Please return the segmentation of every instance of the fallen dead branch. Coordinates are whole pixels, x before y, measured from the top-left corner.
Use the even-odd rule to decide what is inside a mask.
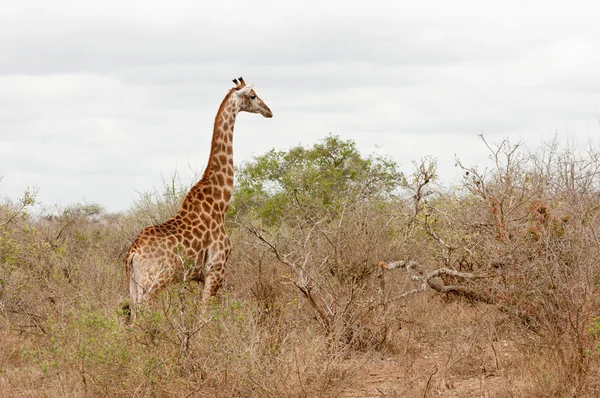
[[[496,302],[495,298],[490,294],[461,285],[456,284],[446,285],[441,276],[446,275],[459,279],[470,280],[485,278],[492,276],[490,273],[480,274],[461,272],[447,268],[439,268],[428,272],[418,263],[414,261],[401,261],[382,262],[380,260],[379,265],[383,270],[405,269],[411,280],[420,283],[419,287],[402,293],[399,298],[426,291],[428,286],[432,289],[440,293],[451,293],[471,299],[492,304]]]

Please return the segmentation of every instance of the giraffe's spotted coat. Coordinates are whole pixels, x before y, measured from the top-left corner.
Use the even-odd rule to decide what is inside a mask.
[[[272,117],[272,113],[265,103],[257,97],[253,89],[240,78],[235,87],[228,92],[221,104],[215,120],[209,162],[201,180],[189,191],[175,216],[166,222],[143,229],[126,254],[126,272],[129,283],[131,299],[134,305],[144,302],[152,302],[163,288],[169,284],[182,281],[184,277],[184,260],[187,265],[191,259],[192,264],[185,273],[186,280],[195,280],[204,283],[202,298],[205,302],[215,295],[221,284],[227,260],[231,251],[231,243],[224,226],[225,214],[228,208],[232,192],[234,178],[233,155],[233,133],[236,116],[241,111],[259,113],[268,118]]]

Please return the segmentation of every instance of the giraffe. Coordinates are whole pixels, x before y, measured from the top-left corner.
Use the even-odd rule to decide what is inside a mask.
[[[266,118],[272,118],[272,113],[268,106],[259,98],[251,85],[246,85],[242,77],[233,80],[235,87],[229,90],[219,108],[215,119],[209,160],[201,179],[187,194],[175,216],[166,222],[143,229],[133,243],[126,254],[125,267],[133,308],[142,303],[152,304],[161,290],[168,285],[186,280],[194,280],[203,283],[202,300],[205,304],[219,289],[224,273],[224,269],[232,247],[225,229],[224,221],[232,193],[234,173],[233,158],[233,134],[236,117],[239,112],[259,113]]]

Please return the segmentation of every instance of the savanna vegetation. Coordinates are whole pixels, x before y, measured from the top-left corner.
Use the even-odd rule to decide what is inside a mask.
[[[0,204],[0,389],[2,396],[61,397],[65,396],[282,397],[595,397],[600,395],[600,151],[593,146],[576,150],[551,142],[534,153],[507,140],[493,145],[482,138],[482,147],[492,159],[488,168],[455,161],[463,176],[460,184],[448,185],[438,180],[435,160],[418,160],[405,172],[390,158],[360,155],[353,142],[330,135],[313,146],[271,151],[237,167],[235,194],[228,215],[228,228],[234,247],[224,285],[215,301],[203,307],[197,284],[174,285],[162,294],[156,308],[146,309],[131,323],[122,310],[128,301],[122,256],[141,228],[172,217],[188,187],[173,178],[162,191],[143,194],[130,211],[111,215],[95,204],[78,204],[62,209],[44,209],[36,204],[36,191],[27,191],[21,199]]]

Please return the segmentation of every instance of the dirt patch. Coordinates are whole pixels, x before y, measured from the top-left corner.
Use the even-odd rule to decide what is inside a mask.
[[[451,357],[448,352],[459,352],[447,346],[438,348],[435,352],[417,356],[412,360],[398,356],[378,359],[365,364],[363,373],[352,384],[343,396],[347,398],[370,397],[433,397],[437,396],[462,398],[469,397],[503,397],[522,396],[521,391],[527,381],[519,378],[519,370],[517,364],[521,362],[522,356],[514,342],[506,340],[494,342],[489,351],[472,349],[470,355]],[[427,348],[422,345],[419,350]]]

